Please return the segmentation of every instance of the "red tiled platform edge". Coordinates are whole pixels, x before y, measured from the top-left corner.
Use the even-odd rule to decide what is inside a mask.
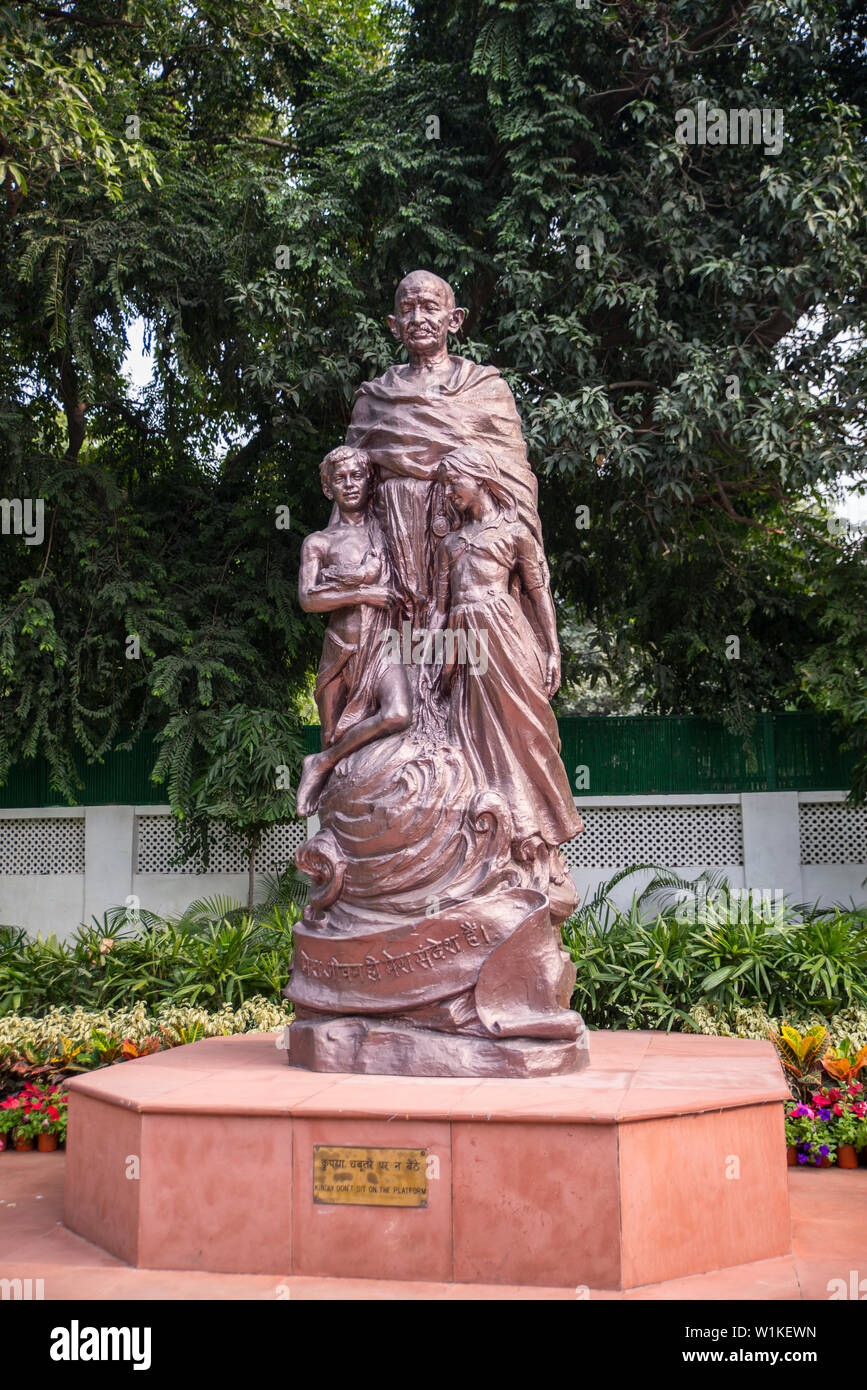
[[[152,1269],[625,1289],[778,1256],[791,1249],[782,1103],[789,1095],[770,1043],[697,1036],[632,1033],[591,1033],[591,1067],[575,1076],[522,1080],[403,1078],[312,1073],[290,1069],[274,1034],[210,1039],[77,1078],[72,1084],[64,1217],[66,1226],[131,1264]],[[439,1179],[430,1182],[427,1208],[313,1205],[312,1146],[322,1144],[425,1148],[439,1159]]]

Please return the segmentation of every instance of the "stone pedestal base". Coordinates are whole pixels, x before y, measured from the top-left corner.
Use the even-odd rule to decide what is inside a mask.
[[[626,1289],[783,1255],[790,1245],[783,1111],[788,1092],[770,1043],[645,1033],[589,1034],[591,1065],[575,1075],[515,1080],[331,1075],[287,1068],[279,1035],[252,1035],[210,1039],[76,1078],[71,1084],[64,1221],[71,1229],[133,1265],[158,1269],[297,1275],[605,1290]],[[314,1196],[314,1152],[318,1146],[422,1150],[427,1177],[426,1205],[343,1205]]]
[[[348,1017],[317,1020],[299,1019],[285,1029],[284,1040],[289,1065],[311,1071],[420,1077],[530,1078],[577,1073],[591,1063],[583,1023],[578,1038],[542,1040],[521,1038],[494,1039],[421,1028],[394,1020]]]

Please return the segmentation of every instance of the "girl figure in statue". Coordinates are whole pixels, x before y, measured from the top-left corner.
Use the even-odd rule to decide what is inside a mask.
[[[469,448],[456,451],[443,460],[438,471],[447,509],[455,528],[438,547],[436,581],[437,624],[453,630],[457,636],[446,646],[439,687],[449,699],[449,736],[461,749],[477,781],[499,793],[510,810],[515,857],[526,859],[540,841],[547,845],[552,878],[559,883],[566,868],[557,848],[583,830],[559,751],[559,733],[549,702],[560,685],[560,660],[555,614],[532,533],[517,517],[517,506],[490,452]],[[460,660],[459,653],[488,648],[485,666]],[[520,591],[533,614],[544,644],[543,649],[521,605]]]

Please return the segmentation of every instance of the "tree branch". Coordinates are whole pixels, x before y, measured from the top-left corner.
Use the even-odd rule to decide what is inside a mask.
[[[795,299],[796,317],[792,318],[779,306],[768,318],[754,327],[746,337],[745,344],[753,340],[760,346],[767,348],[773,347],[794,327],[798,317],[806,310],[812,297],[812,291],[802,291]]]
[[[56,352],[55,357],[59,372],[60,393],[67,422],[68,436],[68,446],[63,458],[64,462],[75,461],[86,436],[85,420],[87,404],[80,399],[75,371],[67,352]]]

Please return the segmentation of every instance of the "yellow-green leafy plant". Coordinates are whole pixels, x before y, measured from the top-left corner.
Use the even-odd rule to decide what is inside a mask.
[[[818,1024],[802,1033],[793,1025],[784,1022],[778,1031],[771,1028],[768,1033],[775,1046],[793,1094],[798,1100],[805,1100],[820,1081],[819,1069],[829,1045],[828,1031],[824,1025]]]

